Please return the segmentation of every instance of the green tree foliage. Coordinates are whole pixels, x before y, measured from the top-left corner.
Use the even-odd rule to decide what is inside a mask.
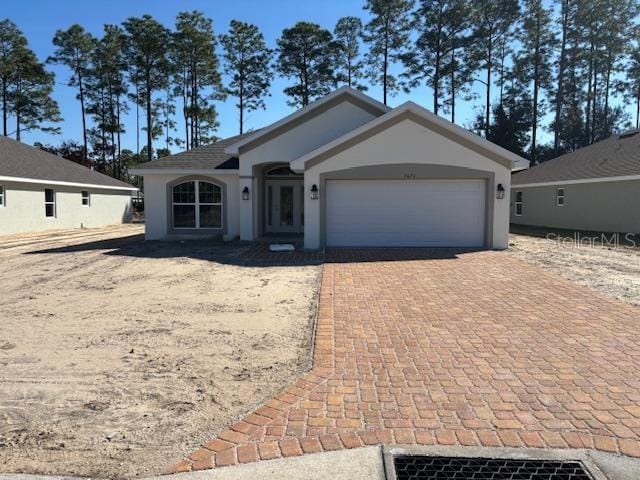
[[[535,164],[536,160],[537,131],[541,117],[545,114],[549,106],[547,102],[543,100],[542,93],[550,91],[552,87],[553,71],[553,62],[552,58],[556,47],[557,41],[551,18],[552,11],[544,6],[543,0],[524,0],[523,20],[517,35],[521,48],[515,59],[515,75],[520,83],[529,87],[532,93],[531,110],[531,135],[530,158]]]
[[[471,80],[472,69],[461,57],[467,44],[471,10],[470,5],[466,0],[421,0],[414,16],[415,25],[418,35],[414,46],[401,56],[406,69],[403,75],[406,79],[406,90],[412,89],[425,82],[433,92],[433,112],[438,115],[442,107],[447,106],[451,112],[452,121],[455,121],[455,97]],[[443,98],[448,94],[448,99]]]
[[[126,57],[139,93],[136,97],[136,102],[145,109],[146,116],[147,156],[148,160],[152,161],[153,141],[157,133],[156,124],[159,114],[158,109],[154,107],[154,93],[164,90],[168,84],[171,67],[168,56],[170,36],[169,30],[149,15],[142,16],[144,17],[127,19],[123,25],[126,36]]]
[[[225,95],[220,76],[218,59],[216,55],[217,40],[213,30],[213,22],[200,11],[179,12],[176,21],[176,30],[173,36],[172,52],[173,62],[173,72],[177,77],[177,84],[176,94],[182,96],[183,102],[183,113],[185,124],[185,142],[187,150],[208,143],[213,139],[213,133],[218,125],[217,113],[214,101],[223,99]]]
[[[364,67],[364,63],[360,57],[360,41],[363,31],[363,23],[358,17],[350,16],[339,18],[334,30],[334,35],[336,47],[336,56],[335,60],[336,74],[336,80],[350,87],[365,91],[367,87],[361,83],[365,76]]]
[[[412,22],[410,13],[414,5],[414,0],[367,0],[364,9],[370,13],[371,18],[364,28],[363,39],[370,49],[365,57],[369,68],[368,77],[373,84],[381,85],[383,90],[383,102],[387,104],[388,96],[397,91],[400,87],[396,77],[390,73],[390,67],[392,63],[400,60],[401,56],[410,46],[410,36],[412,28]]]
[[[631,99],[635,104],[635,124],[636,128],[640,128],[640,35],[638,35],[639,40],[631,47],[629,62],[627,66],[627,73],[626,82],[624,85],[626,91],[627,97]]]
[[[487,132],[487,139],[518,155],[527,158],[526,148],[530,141],[530,136],[532,117],[531,99],[526,92],[518,92],[512,87],[508,93],[504,97],[503,102],[497,104],[493,109],[493,121]]]
[[[91,162],[86,160],[85,158],[83,145],[73,140],[68,140],[62,142],[58,147],[47,144],[46,145],[39,142],[34,142],[34,147],[35,147],[74,162],[88,167],[93,166]]]
[[[281,36],[278,40],[278,50],[277,69],[284,77],[296,79],[296,83],[284,89],[284,93],[292,99],[288,102],[292,106],[306,106],[313,100],[329,93],[335,84],[333,61],[335,57],[335,45],[331,33],[327,30],[314,23],[304,22],[298,22],[293,27],[284,29]]]
[[[518,0],[475,0],[472,4],[474,9],[472,13],[473,35],[469,56],[477,69],[484,72],[484,78],[476,78],[477,81],[484,85],[485,91],[484,124],[486,128],[490,124],[491,102],[491,93],[495,70],[500,63],[500,56],[504,40],[510,33],[511,29],[517,18],[519,11]]]
[[[92,56],[91,67],[87,80],[87,112],[93,117],[94,127],[89,130],[94,152],[101,160],[99,167],[101,171],[107,171],[107,156],[110,157],[111,165],[108,170],[112,172],[114,177],[120,178],[121,172],[120,158],[121,150],[121,134],[125,131],[121,116],[128,110],[126,98],[128,88],[125,75],[127,67],[125,55],[126,37],[122,29],[114,25],[105,25],[103,37],[97,41]]]
[[[43,131],[58,132],[59,128],[50,125],[61,120],[57,104],[52,97],[54,82],[54,75],[46,70],[44,64],[39,61],[34,52],[30,49],[26,38],[14,23],[8,20],[3,20],[0,24],[0,89],[2,113],[2,127],[3,135],[7,136],[11,133],[8,126],[9,116],[15,120],[15,138],[20,141],[22,132],[38,129]]]
[[[81,26],[77,24],[71,26],[68,30],[58,30],[53,39],[53,43],[56,48],[53,54],[48,61],[65,65],[71,70],[71,76],[68,82],[69,86],[78,88],[77,98],[80,101],[83,137],[83,144],[85,151],[85,159],[87,158],[88,152],[88,143],[87,139],[88,135],[86,118],[85,95],[85,83],[90,71],[92,53],[95,47],[96,39]]]
[[[257,26],[236,20],[231,20],[229,33],[220,36],[220,41],[224,49],[224,73],[230,78],[226,91],[237,99],[236,105],[239,113],[239,134],[244,133],[245,113],[265,108],[264,98],[268,95],[273,75],[271,64],[273,53],[266,45],[264,38]]]

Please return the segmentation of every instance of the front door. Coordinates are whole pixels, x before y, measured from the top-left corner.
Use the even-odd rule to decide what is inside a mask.
[[[276,233],[301,233],[304,229],[304,209],[303,205],[304,197],[304,185],[302,180],[267,180],[265,183],[265,232]]]

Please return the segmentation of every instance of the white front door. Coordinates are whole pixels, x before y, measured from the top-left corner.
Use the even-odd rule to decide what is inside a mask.
[[[326,182],[326,245],[331,246],[420,246],[481,247],[485,245],[486,187],[484,180],[414,180],[410,181],[388,180],[337,180]]]
[[[265,232],[270,233],[300,233],[304,231],[304,184],[302,180],[267,180],[265,183]]]

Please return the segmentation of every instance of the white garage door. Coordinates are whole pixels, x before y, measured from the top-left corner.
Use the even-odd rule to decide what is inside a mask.
[[[326,195],[326,242],[328,246],[437,246],[482,247],[485,243],[485,180],[417,180],[409,181],[387,180],[334,180],[327,182]]]

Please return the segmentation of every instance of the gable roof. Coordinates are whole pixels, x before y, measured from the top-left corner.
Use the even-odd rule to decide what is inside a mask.
[[[84,166],[37,148],[22,143],[4,136],[0,136],[0,180],[13,181],[25,183],[37,183],[95,187],[108,189],[125,190],[138,190],[131,185],[90,169]]]
[[[406,118],[414,120],[430,129],[463,145],[511,169],[517,165],[523,166],[528,165],[528,161],[501,147],[461,127],[442,118],[413,102],[408,101],[381,116],[319,148],[291,162],[292,169],[300,171],[324,160],[360,142]]]
[[[238,156],[241,150],[245,151],[254,147],[262,143],[266,139],[280,134],[327,110],[338,103],[344,101],[348,101],[360,107],[377,115],[381,115],[391,110],[391,108],[363,93],[351,87],[344,86],[317,100],[291,114],[272,124],[228,146],[225,151],[229,154]]]
[[[237,156],[226,153],[225,150],[228,146],[254,134],[256,132],[251,132],[239,135],[216,141],[213,143],[175,154],[164,157],[137,166],[130,171],[135,174],[142,174],[154,170],[172,170],[176,169],[193,170],[225,170],[236,171],[239,167],[239,161]]]
[[[512,185],[519,185],[597,179],[605,180],[612,177],[623,177],[640,175],[640,128],[612,136],[607,139],[534,166],[528,170],[513,174]]]

